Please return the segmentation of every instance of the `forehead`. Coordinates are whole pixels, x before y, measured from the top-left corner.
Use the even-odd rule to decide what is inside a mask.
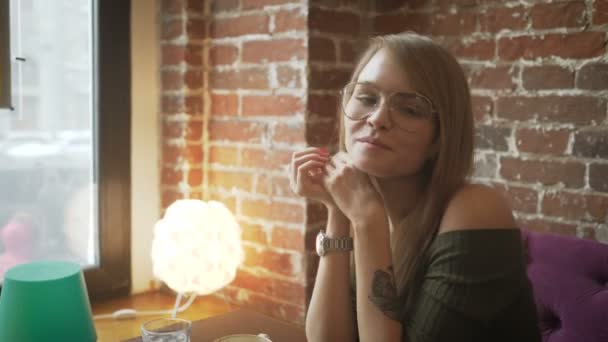
[[[381,90],[389,92],[413,92],[414,90],[411,85],[406,72],[402,66],[397,61],[387,49],[382,49],[377,52],[374,55],[364,67],[361,71],[357,79],[357,82],[369,82],[380,88]]]

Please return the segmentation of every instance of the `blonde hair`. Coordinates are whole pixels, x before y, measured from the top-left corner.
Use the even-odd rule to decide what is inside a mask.
[[[360,58],[349,81],[354,82],[370,59],[381,49],[387,49],[407,73],[409,80],[416,91],[428,97],[434,104],[438,114],[435,142],[437,146],[435,157],[428,161],[421,169],[425,183],[422,197],[417,205],[399,225],[393,233],[391,245],[396,283],[400,296],[406,296],[427,250],[435,236],[447,202],[458,188],[465,183],[472,169],[473,159],[473,120],[469,87],[464,74],[457,60],[445,49],[430,39],[412,32],[374,37]],[[345,151],[343,115],[339,115],[340,119],[340,149]]]

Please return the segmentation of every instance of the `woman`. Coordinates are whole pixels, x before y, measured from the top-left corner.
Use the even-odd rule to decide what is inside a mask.
[[[520,236],[507,201],[492,188],[467,182],[473,159],[473,123],[468,85],[458,62],[444,49],[429,39],[412,32],[374,38],[357,65],[349,83],[342,92],[342,103],[340,151],[331,157],[324,149],[310,148],[294,153],[290,168],[292,189],[299,195],[322,202],[328,209],[327,228],[318,237],[318,253],[322,255],[306,321],[306,335],[312,341],[540,341],[535,308],[530,285],[526,273]]]

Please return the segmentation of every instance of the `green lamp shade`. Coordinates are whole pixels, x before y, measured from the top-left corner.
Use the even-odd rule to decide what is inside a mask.
[[[97,337],[92,319],[90,304],[82,272],[79,265],[70,262],[48,261],[42,261],[18,265],[8,270],[5,275],[2,291],[0,295],[0,341],[5,342],[72,341],[85,342],[96,341]]]

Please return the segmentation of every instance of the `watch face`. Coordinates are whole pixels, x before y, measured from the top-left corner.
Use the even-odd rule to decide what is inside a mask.
[[[316,251],[318,255],[323,256],[325,253],[325,249],[323,245],[324,236],[323,231],[320,231],[317,236],[316,241]]]

